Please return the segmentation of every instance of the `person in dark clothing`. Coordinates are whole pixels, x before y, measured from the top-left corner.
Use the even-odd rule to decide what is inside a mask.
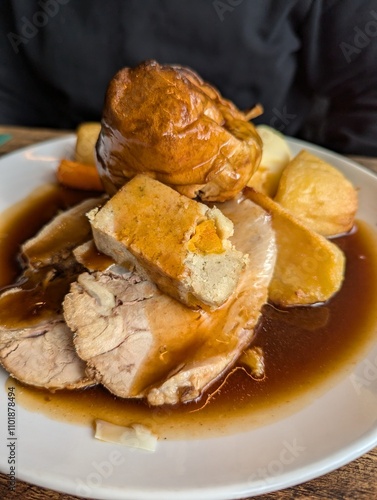
[[[0,46],[0,123],[33,126],[72,128],[84,121],[100,119],[104,96],[109,80],[123,66],[134,66],[144,60],[155,59],[161,63],[172,63],[191,67],[243,110],[260,103],[264,106],[264,114],[255,121],[270,125],[288,135],[300,137],[343,153],[377,155],[377,0],[106,0],[3,0],[1,4],[0,23],[2,38]]]

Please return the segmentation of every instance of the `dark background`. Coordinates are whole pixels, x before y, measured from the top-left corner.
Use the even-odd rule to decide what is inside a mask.
[[[43,127],[72,128],[83,121],[100,119],[104,96],[108,82],[118,69],[152,58],[161,63],[172,63],[190,66],[242,109],[247,109],[260,102],[266,111],[256,122],[271,125],[286,134],[300,137],[344,153],[377,156],[377,0],[105,0],[2,0],[0,8],[0,123]]]

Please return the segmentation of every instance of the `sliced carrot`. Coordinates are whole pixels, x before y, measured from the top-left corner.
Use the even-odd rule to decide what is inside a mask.
[[[95,166],[78,162],[65,159],[62,159],[58,167],[57,174],[57,178],[59,183],[70,188],[83,190],[104,191],[103,185]]]

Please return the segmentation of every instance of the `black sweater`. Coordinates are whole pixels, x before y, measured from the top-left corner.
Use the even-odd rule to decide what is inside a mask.
[[[377,156],[377,0],[36,0],[2,0],[0,8],[0,123],[9,124],[71,128],[83,121],[100,119],[104,95],[109,80],[117,70],[124,66],[133,66],[146,59],[155,59],[161,63],[173,63],[190,66],[242,109],[250,108],[259,101],[264,107],[266,113],[256,122],[269,124],[287,134],[298,136],[341,152]]]

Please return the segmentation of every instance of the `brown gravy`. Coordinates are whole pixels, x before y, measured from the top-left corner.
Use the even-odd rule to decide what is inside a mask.
[[[237,432],[258,425],[264,425],[295,411],[312,400],[349,372],[365,353],[370,343],[377,338],[377,238],[373,230],[359,220],[352,234],[334,240],[347,255],[346,279],[341,290],[326,306],[295,308],[283,311],[266,304],[253,344],[264,349],[266,365],[266,379],[257,381],[240,368],[229,374],[198,402],[174,407],[149,408],[143,401],[123,400],[112,395],[105,389],[98,387],[77,391],[58,391],[54,393],[25,386],[11,379],[6,382],[16,386],[17,403],[32,411],[41,412],[53,418],[69,422],[91,425],[96,417],[123,425],[138,422],[149,426],[162,438],[179,438],[212,436]],[[13,283],[20,271],[19,262],[16,258],[20,244],[30,237],[58,211],[73,205],[88,195],[55,187],[41,190],[3,214],[0,224],[0,288]]]

